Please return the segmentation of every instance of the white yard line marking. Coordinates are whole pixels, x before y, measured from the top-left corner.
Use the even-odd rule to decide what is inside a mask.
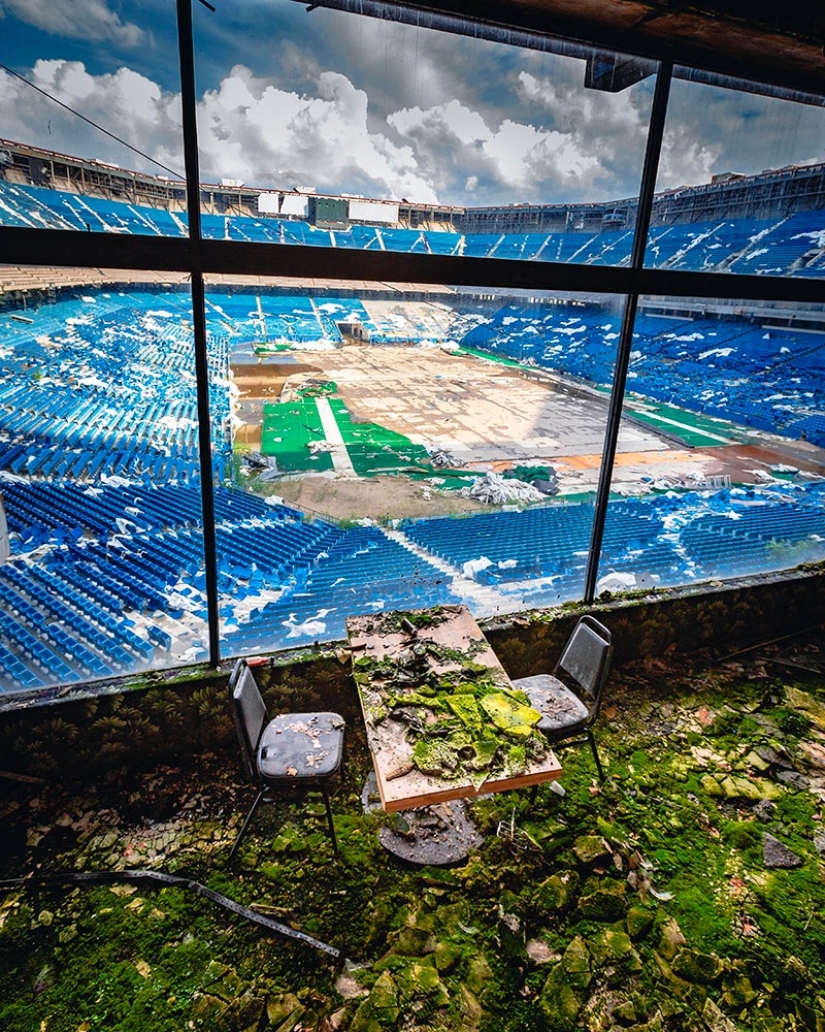
[[[344,441],[327,398],[317,398],[316,403],[325,437],[328,443],[332,445],[331,456],[334,468],[336,472],[354,477],[358,476],[348,454]]]

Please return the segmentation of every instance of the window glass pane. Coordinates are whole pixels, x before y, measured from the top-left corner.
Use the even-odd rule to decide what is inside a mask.
[[[690,81],[688,70],[679,69],[672,85],[645,263],[659,268],[769,275],[825,277],[825,102],[822,98],[794,99],[786,95],[763,95],[758,88],[716,79],[711,82]]]
[[[210,338],[228,339],[232,374],[234,475],[224,488],[228,503],[218,533],[222,649],[226,655],[344,638],[347,615],[462,601],[481,617],[551,604],[582,596],[621,307],[619,298],[546,295],[339,281],[310,289],[298,282],[250,280],[246,282],[211,281],[206,291]]]
[[[639,302],[621,438],[643,426],[654,438],[654,446],[617,460],[611,485],[616,499],[609,506],[598,590],[618,590],[692,582],[788,568],[825,558],[825,316],[822,310],[767,303],[693,301],[650,297]],[[616,540],[624,541],[622,552],[611,551]]]
[[[203,659],[207,641],[191,300],[188,285],[181,278],[109,271],[32,269],[0,270],[6,289],[0,310],[0,485],[10,552],[0,559],[0,690],[9,692],[66,684]],[[225,457],[219,435],[227,412],[226,389],[214,401],[217,469]],[[226,355],[212,355],[215,382],[226,384]]]
[[[7,66],[0,70],[0,225],[166,236],[187,236],[175,4],[77,4],[68,0],[47,3],[4,3],[2,23]]]
[[[628,261],[655,77],[655,64],[578,47],[562,52],[559,43],[536,38],[522,46],[279,0],[195,10],[201,171],[209,182],[204,233],[211,238],[295,243],[336,248],[617,265]]]

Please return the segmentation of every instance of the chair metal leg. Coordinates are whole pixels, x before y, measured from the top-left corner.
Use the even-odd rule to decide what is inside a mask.
[[[244,821],[240,831],[234,843],[228,859],[228,864],[231,864],[252,819],[266,792],[266,787],[262,787],[258,793]]]
[[[339,859],[339,853],[330,802],[326,786],[324,785],[321,789],[325,803],[326,811],[330,834],[333,846],[333,850],[336,860]]]
[[[589,741],[598,773],[599,780],[603,782],[605,780],[604,773],[600,760],[592,730],[588,727],[586,734]]]

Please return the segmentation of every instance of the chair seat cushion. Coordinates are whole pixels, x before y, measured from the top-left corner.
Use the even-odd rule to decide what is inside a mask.
[[[542,715],[536,727],[541,731],[549,735],[562,732],[574,731],[589,722],[590,714],[586,706],[577,695],[554,676],[545,673],[511,681],[514,687],[526,693],[533,707]]]
[[[344,720],[340,715],[328,712],[281,714],[272,719],[265,728],[259,745],[257,758],[259,774],[267,780],[320,779],[330,776],[339,768],[342,759],[344,735]]]

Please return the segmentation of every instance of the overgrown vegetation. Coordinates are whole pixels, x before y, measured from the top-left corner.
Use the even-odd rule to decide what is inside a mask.
[[[6,781],[1,847],[5,877],[67,869],[155,868],[185,875],[338,947],[353,963],[344,965],[304,945],[269,935],[190,893],[132,885],[31,887],[0,895],[0,1027],[11,1032],[246,1030],[377,1032],[388,1029],[541,1032],[571,1029],[820,1030],[825,1019],[825,884],[823,880],[825,769],[825,675],[800,669],[823,670],[824,658],[813,640],[783,655],[774,648],[721,667],[688,671],[659,659],[614,674],[596,734],[609,777],[599,785],[587,748],[563,753],[565,797],[544,786],[533,803],[528,792],[481,797],[472,804],[473,818],[486,840],[461,866],[420,868],[399,864],[377,841],[383,815],[363,814],[360,795],[370,764],[362,731],[349,720],[347,767],[332,803],[342,858],[335,864],[320,800],[282,800],[259,811],[232,870],[225,862],[253,789],[242,781],[235,753],[205,754],[195,763],[73,785]]]
[[[411,765],[425,775],[472,782],[478,792],[487,779],[523,773],[531,761],[540,762],[548,753],[546,741],[535,726],[541,718],[525,693],[512,686],[482,636],[466,637],[462,648],[436,640],[427,634],[460,611],[453,607],[439,607],[431,611],[406,611],[360,619],[358,634],[377,639],[381,655],[369,652],[354,659],[353,673],[372,734],[371,744],[379,750],[396,736],[395,730],[385,740],[382,733],[387,721],[405,725]]]

